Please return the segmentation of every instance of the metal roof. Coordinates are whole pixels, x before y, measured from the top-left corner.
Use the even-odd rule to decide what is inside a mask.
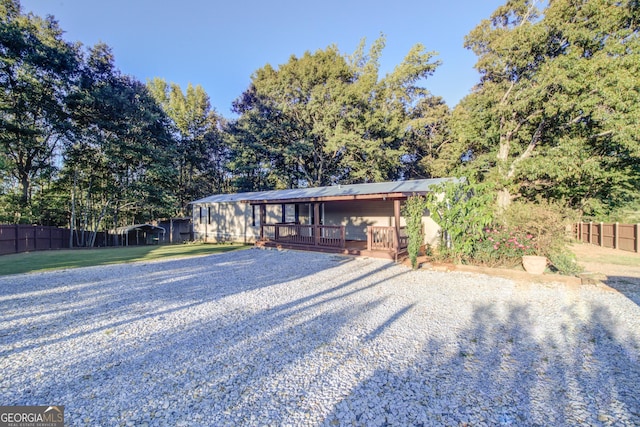
[[[260,203],[305,200],[317,200],[330,199],[334,200],[354,198],[358,196],[393,195],[391,194],[409,196],[413,194],[423,194],[429,191],[430,187],[446,181],[457,180],[453,178],[438,178],[436,179],[428,179],[388,182],[361,184],[339,185],[311,188],[304,188],[228,194],[222,194],[214,195],[191,202],[191,204],[208,203],[237,202]]]
[[[148,232],[155,231],[165,233],[166,230],[164,228],[155,226],[150,224],[132,224],[134,225],[122,226],[110,231],[115,234],[126,234],[132,231],[136,230]]]

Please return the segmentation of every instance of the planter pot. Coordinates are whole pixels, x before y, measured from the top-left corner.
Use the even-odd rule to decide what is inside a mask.
[[[524,268],[528,273],[533,274],[543,274],[547,265],[547,258],[543,256],[536,256],[530,255],[528,256],[522,256],[522,264]]]

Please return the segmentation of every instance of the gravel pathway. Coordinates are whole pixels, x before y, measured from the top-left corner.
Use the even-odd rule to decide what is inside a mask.
[[[64,405],[68,425],[126,426],[355,425],[368,426],[621,425],[640,425],[640,289],[628,289],[623,293],[599,286],[574,287],[557,284],[527,284],[481,275],[410,270],[384,261],[302,252],[253,249],[205,257],[0,277],[0,405]]]

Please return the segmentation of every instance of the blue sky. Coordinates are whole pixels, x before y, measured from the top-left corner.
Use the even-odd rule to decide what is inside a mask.
[[[325,0],[312,2],[303,0],[212,0],[159,1],[155,0],[21,0],[23,12],[55,16],[69,41],[78,41],[88,46],[103,41],[113,49],[118,69],[145,82],[152,77],[161,77],[170,82],[178,83],[184,90],[189,83],[202,85],[210,97],[212,106],[225,117],[231,117],[231,103],[249,86],[251,74],[268,63],[275,66],[286,63],[291,55],[301,56],[306,51],[314,51],[335,44],[343,54],[352,54],[363,37],[369,45],[383,33],[386,37],[386,46],[380,62],[382,75],[392,71],[415,43],[421,43],[430,51],[437,51],[443,63],[424,85],[435,95],[442,96],[452,108],[464,97],[479,79],[474,67],[476,56],[463,48],[464,36],[506,0],[421,0],[397,0],[391,1],[369,0]]]

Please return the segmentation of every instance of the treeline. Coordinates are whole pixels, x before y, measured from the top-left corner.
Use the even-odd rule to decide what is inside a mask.
[[[384,49],[384,36],[367,46],[364,42],[349,56],[333,45],[274,67],[268,64],[253,73],[249,87],[233,103],[234,118],[224,118],[211,107],[209,96],[200,85],[183,88],[159,78],[143,83],[117,70],[111,49],[103,44],[87,47],[65,40],[56,20],[23,13],[17,0],[0,0],[0,175],[0,222],[58,225],[96,231],[128,223],[186,214],[189,201],[214,193],[459,175],[495,183],[502,206],[517,198],[557,200],[588,215],[609,215],[634,205],[640,191],[640,56],[639,35],[640,7],[636,1],[593,0],[540,2],[527,0],[508,1],[468,35],[464,45],[478,55],[479,82],[453,110],[423,86],[439,65],[435,54],[417,43],[391,73],[380,75],[379,61]]]

